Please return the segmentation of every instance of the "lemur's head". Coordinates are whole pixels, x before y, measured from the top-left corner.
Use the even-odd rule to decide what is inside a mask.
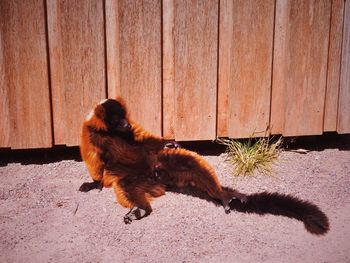
[[[111,132],[115,132],[126,133],[131,131],[131,126],[128,119],[125,105],[124,101],[120,98],[116,99],[118,100],[112,99],[108,99],[104,100],[97,104],[87,117],[86,121],[90,121],[94,122],[94,126],[96,129]]]

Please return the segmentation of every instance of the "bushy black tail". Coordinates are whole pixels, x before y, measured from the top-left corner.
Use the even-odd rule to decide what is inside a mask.
[[[276,193],[264,192],[248,195],[247,201],[243,203],[235,199],[231,201],[230,206],[231,209],[241,212],[250,213],[254,213],[262,215],[267,214],[280,215],[296,219],[303,222],[307,231],[316,235],[322,235],[328,232],[329,228],[329,221],[326,215],[315,205],[310,202],[302,200],[293,196]]]

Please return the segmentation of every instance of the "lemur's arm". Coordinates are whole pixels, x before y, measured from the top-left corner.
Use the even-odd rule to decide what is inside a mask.
[[[139,125],[136,123],[132,121],[130,121],[131,125],[132,125],[132,129],[134,136],[134,140],[137,142],[142,143],[145,148],[149,151],[157,151],[161,150],[165,148],[177,148],[180,146],[177,142],[169,140],[166,140],[161,137],[154,135],[147,131]]]

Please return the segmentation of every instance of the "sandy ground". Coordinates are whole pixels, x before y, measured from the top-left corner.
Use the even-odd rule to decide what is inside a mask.
[[[68,160],[52,160],[46,156],[26,152],[15,158],[2,155],[0,162],[0,262],[333,262],[350,262],[350,147],[349,140],[339,140],[334,144],[311,148],[310,152],[303,154],[287,151],[282,153],[274,170],[274,176],[268,177],[259,174],[252,178],[242,177],[233,179],[230,174],[232,167],[224,161],[225,154],[204,156],[217,170],[223,185],[232,186],[244,192],[251,193],[265,191],[288,193],[317,204],[330,218],[331,230],[324,236],[315,236],[308,233],[301,222],[281,216],[246,214],[236,212],[226,215],[223,209],[210,202],[190,196],[176,193],[169,193],[154,201],[152,215],[128,225],[123,224],[123,216],[128,211],[115,203],[112,189],[95,190],[85,193],[76,191],[82,183],[89,180],[88,173],[83,163],[68,156]]]

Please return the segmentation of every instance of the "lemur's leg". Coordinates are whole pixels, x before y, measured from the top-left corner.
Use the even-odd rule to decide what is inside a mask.
[[[129,199],[136,205],[124,216],[124,222],[125,224],[129,224],[134,220],[138,220],[149,215],[152,211],[152,209],[149,201],[147,197],[145,192],[140,192],[140,189],[139,189],[128,194],[133,197]]]

